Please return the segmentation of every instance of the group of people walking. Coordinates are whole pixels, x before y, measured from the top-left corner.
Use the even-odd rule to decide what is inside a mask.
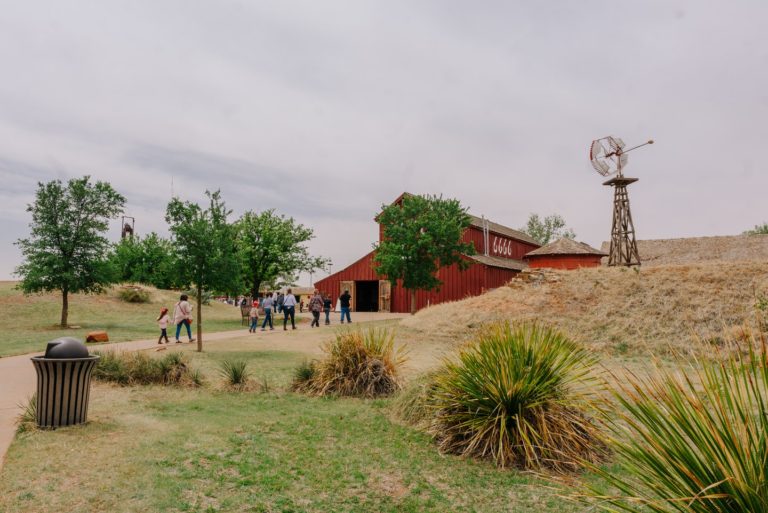
[[[158,344],[162,344],[164,339],[167,345],[169,341],[167,333],[168,324],[172,322],[176,327],[175,340],[176,344],[181,343],[180,337],[182,326],[186,326],[189,343],[196,341],[191,332],[192,314],[192,306],[188,300],[188,295],[182,294],[178,302],[174,306],[173,314],[170,317],[168,308],[163,307],[160,312],[157,322],[161,332],[158,340]]]
[[[258,324],[259,306],[263,311],[265,316],[260,330],[265,331],[268,324],[270,329],[274,330],[273,317],[276,313],[283,313],[283,327],[286,331],[289,319],[292,329],[296,330],[295,317],[296,307],[300,304],[292,293],[292,289],[288,289],[286,293],[267,294],[261,303],[256,299],[254,299],[249,315],[251,322],[250,332],[256,332]],[[325,324],[330,325],[330,314],[332,307],[332,301],[329,295],[322,295],[316,288],[308,303],[308,308],[313,316],[311,327],[320,327],[320,314],[325,312]],[[346,294],[346,321],[351,322],[349,311],[349,294],[347,290],[339,297],[343,306]],[[342,305],[342,315],[341,322],[344,323],[344,308]]]
[[[258,330],[260,307],[264,313],[264,318],[261,327],[261,331],[265,331],[268,325],[270,330],[274,330],[274,316],[279,313],[283,313],[283,328],[286,332],[289,319],[292,329],[296,330],[295,315],[298,303],[296,298],[292,293],[292,289],[288,289],[286,293],[268,293],[261,302],[255,297],[249,311],[249,332],[254,333]],[[174,305],[173,314],[169,315],[168,308],[163,307],[157,319],[158,326],[161,331],[157,344],[169,343],[167,331],[169,323],[173,323],[176,327],[176,343],[181,343],[180,338],[182,327],[186,327],[189,343],[196,341],[191,332],[192,314],[192,306],[189,302],[187,294],[182,294],[178,302]],[[320,326],[320,314],[325,313],[325,325],[331,325],[330,313],[332,309],[332,300],[328,294],[323,295],[316,288],[307,305],[313,317],[311,324],[312,328]],[[352,322],[350,314],[350,304],[351,296],[347,289],[339,297],[339,301],[341,313],[341,324]]]

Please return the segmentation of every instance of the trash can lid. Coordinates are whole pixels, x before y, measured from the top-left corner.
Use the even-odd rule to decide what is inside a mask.
[[[48,342],[44,357],[51,359],[63,359],[84,358],[88,358],[89,354],[86,345],[77,339],[70,337],[62,337],[49,342]]]

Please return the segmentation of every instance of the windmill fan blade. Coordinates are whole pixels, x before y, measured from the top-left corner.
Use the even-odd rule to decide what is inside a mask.
[[[604,176],[608,176],[611,172],[610,167],[604,160],[594,159],[590,161],[594,169],[600,174]]]
[[[590,160],[593,160],[599,157],[603,151],[603,149],[602,145],[599,140],[594,140],[591,145],[590,148]]]

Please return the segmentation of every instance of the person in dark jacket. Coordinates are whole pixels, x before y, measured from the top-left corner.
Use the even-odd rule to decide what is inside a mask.
[[[309,309],[312,314],[313,318],[312,322],[311,327],[319,327],[320,314],[323,309],[323,299],[318,290],[314,290],[314,294],[310,300],[308,305]]]
[[[345,315],[348,322],[351,323],[350,310],[350,306],[351,296],[348,290],[345,290],[343,294],[339,297],[341,310],[341,324],[344,324]]]
[[[325,316],[325,325],[330,325],[330,313],[332,306],[332,301],[329,295],[326,294],[323,299],[323,309]]]
[[[283,312],[283,307],[285,299],[285,297],[282,293],[278,293],[275,304],[276,304],[276,310],[279,314]]]

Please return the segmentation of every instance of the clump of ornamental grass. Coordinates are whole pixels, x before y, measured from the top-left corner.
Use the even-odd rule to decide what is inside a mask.
[[[147,385],[151,384],[196,386],[202,383],[202,377],[199,373],[191,368],[187,357],[179,352],[170,352],[159,358],[155,358],[142,351],[131,352],[105,351],[93,353],[100,356],[93,372],[93,378],[101,381],[112,382],[122,385]]]
[[[316,362],[307,360],[304,360],[301,364],[294,369],[291,385],[291,390],[298,392],[311,392],[312,381],[315,376],[317,371]]]
[[[250,372],[247,365],[247,361],[243,360],[223,360],[220,364],[219,372],[227,387],[236,388],[245,388],[248,384],[250,377]]]
[[[523,469],[547,469],[561,472],[578,470],[584,462],[599,462],[605,454],[597,429],[584,410],[590,392],[591,370],[596,361],[592,354],[554,329],[533,323],[512,325],[507,322],[494,324],[481,331],[473,341],[461,349],[456,357],[447,361],[424,390],[431,410],[428,429],[443,452],[492,460],[499,467],[515,467]]]
[[[21,409],[21,413],[17,416],[16,421],[17,433],[23,433],[37,429],[37,395],[35,392],[26,402],[19,405]]]
[[[436,387],[435,381],[439,371],[435,370],[424,374],[409,382],[397,395],[392,402],[392,410],[395,416],[400,420],[417,428],[426,429],[428,428],[433,417],[433,410],[430,403]]]
[[[332,395],[344,396],[377,397],[390,395],[400,389],[400,368],[406,359],[404,347],[395,348],[394,333],[386,329],[371,328],[367,330],[345,330],[338,332],[335,338],[320,345],[326,357],[316,362],[302,364],[295,374],[293,388],[310,394],[323,396]]]
[[[658,367],[647,378],[629,374],[617,380],[610,392],[620,407],[604,413],[604,421],[610,432],[608,443],[618,459],[612,471],[597,467],[592,468],[616,492],[611,494],[594,487],[578,498],[606,511],[673,513],[751,513],[768,511],[768,352],[763,334],[751,337],[748,346],[739,348],[730,343],[711,360],[682,362],[680,370],[672,371]]]

